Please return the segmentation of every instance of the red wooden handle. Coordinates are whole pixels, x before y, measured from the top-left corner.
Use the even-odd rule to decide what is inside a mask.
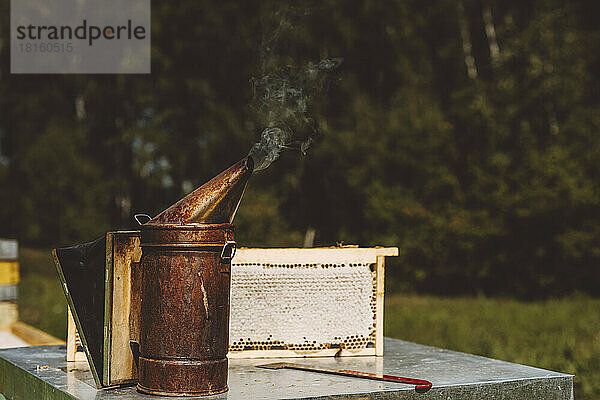
[[[359,376],[373,379],[377,380],[395,382],[399,383],[412,384],[416,385],[416,389],[419,391],[427,391],[432,387],[432,383],[426,380],[389,375],[381,374],[377,374],[358,371],[346,370],[339,370],[340,373],[351,376]]]

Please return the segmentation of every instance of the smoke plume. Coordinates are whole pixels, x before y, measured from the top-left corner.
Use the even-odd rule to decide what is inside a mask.
[[[334,71],[341,63],[341,59],[337,58],[324,59],[318,62],[308,62],[300,66],[289,64],[291,59],[287,58],[283,67],[279,67],[281,58],[280,54],[275,54],[280,46],[277,42],[287,31],[294,30],[294,26],[285,15],[278,14],[279,22],[276,28],[263,39],[260,55],[261,61],[261,76],[251,78],[252,99],[249,109],[263,128],[259,141],[252,146],[249,155],[254,159],[255,171],[264,169],[277,159],[282,151],[288,149],[298,150],[304,155],[319,134],[318,124],[314,118],[312,109],[314,100],[324,92],[332,80]]]

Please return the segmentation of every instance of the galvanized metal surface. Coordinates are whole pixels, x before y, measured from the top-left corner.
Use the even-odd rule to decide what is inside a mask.
[[[223,260],[225,246],[231,246],[233,238],[233,224],[218,224],[156,225],[149,223],[142,226],[140,244],[142,248],[141,269],[143,273],[140,318],[140,347],[138,388],[146,393],[159,394],[196,395],[221,393],[227,390],[227,363],[229,316],[230,272],[230,258]]]
[[[0,302],[11,301],[17,301],[18,295],[18,286],[16,285],[0,285]]]
[[[427,379],[433,382],[433,388],[425,393],[416,393],[414,386],[290,370],[280,370],[274,371],[255,368],[265,360],[230,359],[229,372],[229,392],[202,399],[368,399],[389,399],[474,400],[486,399],[573,400],[573,376],[545,370],[407,342],[385,338],[385,357],[368,357],[312,359],[301,362],[328,368],[347,369]],[[155,399],[138,392],[132,387],[96,390],[90,371],[74,371],[74,363],[65,363],[65,346],[45,346],[40,347],[0,350],[0,389],[10,399],[56,399],[114,400]],[[84,368],[86,363],[79,363],[79,367]]]
[[[194,223],[231,223],[234,217],[244,192],[248,180],[253,170],[253,159],[247,157],[238,162],[209,181],[153,218],[150,222],[154,224],[170,224],[177,223],[181,224]]]
[[[16,260],[18,257],[18,241],[13,239],[0,239],[0,260]]]

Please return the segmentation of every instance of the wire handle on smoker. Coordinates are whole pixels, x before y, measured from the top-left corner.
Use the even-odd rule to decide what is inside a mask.
[[[134,218],[136,221],[140,226],[148,222],[153,218],[148,215],[149,214],[140,213],[134,215]],[[144,222],[140,222],[140,218],[142,217],[146,218],[148,219]]]
[[[230,264],[232,259],[234,256],[236,252],[237,245],[235,241],[227,241],[223,247],[221,252],[220,259],[221,257],[221,262],[225,264]]]

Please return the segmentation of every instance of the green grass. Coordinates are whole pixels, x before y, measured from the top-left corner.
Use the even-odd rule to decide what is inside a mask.
[[[575,398],[579,400],[600,398],[600,300],[581,296],[574,296],[556,300],[525,302],[507,299],[470,298],[446,298],[412,295],[388,295],[385,302],[385,335],[406,340],[538,367],[576,375],[575,382]]]
[[[472,298],[446,298],[416,295],[394,295],[387,293],[385,309],[385,335],[425,344],[432,345],[562,372],[575,374],[575,398],[579,400],[590,400],[600,398],[600,300],[581,296],[574,296],[555,300],[527,302],[506,299]],[[49,251],[21,248],[20,253],[21,277],[19,300],[19,311],[21,320],[62,339],[66,336],[66,304]]]
[[[67,323],[67,305],[49,250],[44,250],[20,248],[19,252],[20,272],[18,307],[20,320],[44,331],[66,341]]]

